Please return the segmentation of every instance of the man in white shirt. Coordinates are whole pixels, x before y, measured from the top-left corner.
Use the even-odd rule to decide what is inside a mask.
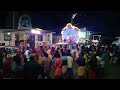
[[[27,61],[30,61],[29,57],[30,59],[30,51],[28,47],[27,48],[27,49],[24,54],[26,57]]]

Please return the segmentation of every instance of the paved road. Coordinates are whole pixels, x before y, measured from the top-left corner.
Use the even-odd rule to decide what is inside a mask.
[[[104,75],[100,78],[103,79],[120,79],[120,64],[106,64],[105,66]],[[74,75],[74,79],[78,79],[77,73],[77,69],[78,67],[76,63],[73,64],[74,69],[73,67]],[[53,71],[52,69],[51,77],[53,78]]]
[[[103,78],[104,79],[120,79],[120,64],[107,64],[105,67],[105,72]]]

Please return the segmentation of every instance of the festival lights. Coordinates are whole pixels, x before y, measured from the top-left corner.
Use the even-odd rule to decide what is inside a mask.
[[[40,34],[41,33],[39,29],[33,29],[32,28],[31,33],[36,34]]]

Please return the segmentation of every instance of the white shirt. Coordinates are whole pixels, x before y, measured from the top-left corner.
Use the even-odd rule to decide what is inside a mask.
[[[98,61],[101,61],[101,57],[97,56],[96,57]]]
[[[71,51],[71,55],[72,54],[77,51],[74,49],[72,49]]]
[[[72,68],[73,66],[73,58],[70,56],[68,56],[67,64],[67,68]]]
[[[26,50],[24,54],[26,57],[28,62],[29,60],[29,50]]]

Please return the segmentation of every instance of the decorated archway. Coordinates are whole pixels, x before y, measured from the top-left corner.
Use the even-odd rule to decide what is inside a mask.
[[[66,27],[63,28],[61,33],[62,35],[62,39],[64,42],[71,43],[78,43],[79,42],[80,34],[79,36],[80,30],[80,29],[74,26],[70,23],[69,22],[66,26]]]

